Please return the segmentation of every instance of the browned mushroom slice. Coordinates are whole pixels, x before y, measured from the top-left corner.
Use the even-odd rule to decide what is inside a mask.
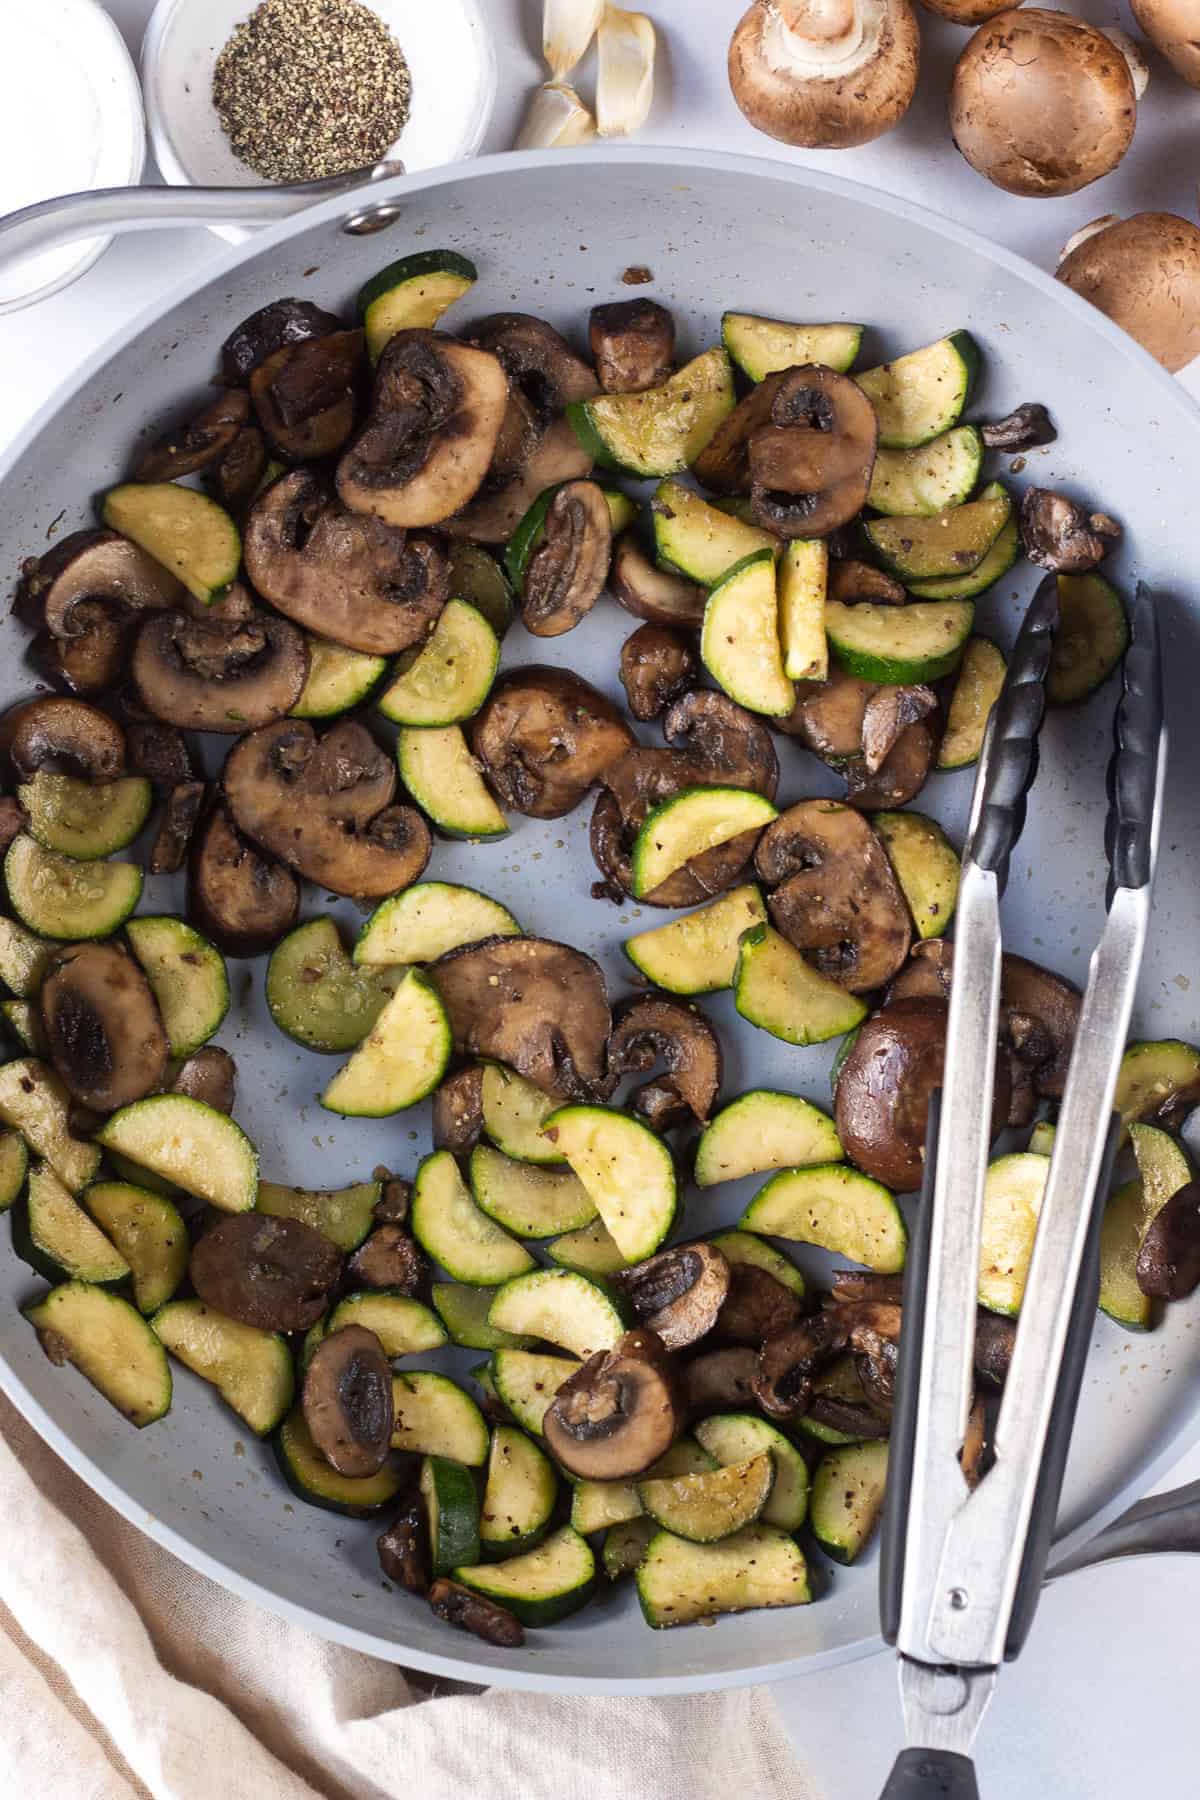
[[[607,1070],[614,1081],[624,1074],[649,1072],[661,1061],[672,1076],[672,1086],[698,1123],[707,1123],[722,1080],[722,1058],[719,1040],[707,1017],[695,1006],[682,1001],[649,994],[624,1001],[617,1010],[607,1049]]]
[[[696,478],[706,488],[724,494],[745,494],[750,488],[749,444],[754,433],[770,423],[774,401],[784,383],[786,372],[771,373],[753,388],[719,426],[692,466]]]
[[[490,1598],[480,1594],[447,1577],[439,1577],[428,1589],[429,1605],[437,1617],[449,1624],[470,1632],[485,1642],[504,1649],[520,1649],[525,1643],[524,1628],[514,1614]]]
[[[24,809],[16,799],[9,796],[0,798],[0,855],[4,854],[16,836],[26,829],[28,820]]]
[[[236,436],[210,474],[210,484],[219,501],[230,510],[239,512],[250,503],[261,485],[268,466],[268,449],[262,432],[256,425],[246,425]]]
[[[755,516],[764,527],[785,538],[823,536],[856,518],[866,503],[874,464],[878,434],[877,416],[869,399],[852,379],[816,363],[788,371],[772,400],[770,420],[752,434],[748,451]]]
[[[411,1203],[412,1183],[402,1178],[390,1177],[383,1180],[381,1196],[372,1209],[373,1217],[377,1223],[405,1224],[409,1218]],[[378,1169],[374,1172],[378,1178],[381,1173]]]
[[[245,382],[253,371],[268,357],[287,345],[341,331],[343,322],[336,316],[307,301],[285,298],[270,303],[243,320],[225,340],[221,350],[221,375],[227,385],[236,386]]]
[[[663,735],[672,746],[687,753],[704,768],[706,781],[723,786],[745,787],[773,800],[778,785],[779,767],[775,747],[763,720],[721,693],[696,688],[675,702],[663,722]]]
[[[669,310],[646,298],[593,306],[589,324],[590,346],[602,390],[607,393],[638,393],[664,385],[672,373],[675,349],[675,323]]]
[[[600,389],[595,374],[555,329],[534,316],[517,312],[492,314],[474,323],[463,335],[465,341],[497,358],[514,388],[520,389],[538,418],[545,419],[562,412],[568,404],[593,398]]]
[[[592,1099],[605,1085],[604,1053],[612,1023],[603,974],[592,958],[566,945],[539,937],[491,938],[446,953],[426,971],[446,1007],[456,1047],[461,1053],[504,1062],[556,1099]]]
[[[429,1556],[428,1533],[425,1512],[419,1493],[415,1487],[392,1522],[377,1539],[377,1551],[382,1569],[387,1577],[409,1592],[424,1595],[429,1587]]]
[[[39,770],[66,774],[95,783],[108,783],[125,773],[126,741],[120,726],[104,712],[78,699],[53,696],[20,703],[0,717],[0,751],[23,781],[32,780]]]
[[[597,798],[590,829],[590,845],[597,864],[605,878],[604,891],[619,899],[632,893],[630,853],[638,831],[652,807],[689,786],[704,785],[715,779],[685,752],[638,748],[619,758],[604,774],[605,789]],[[754,850],[758,832],[749,831],[694,858],[640,900],[640,904],[676,908],[699,904],[731,887],[739,880]]]
[[[75,605],[73,616],[78,628],[71,637],[57,638],[47,631],[37,633],[29,645],[29,659],[54,685],[76,695],[87,696],[99,694],[117,685],[125,673],[127,626],[122,618],[113,614],[105,603],[86,601]]]
[[[168,794],[174,788],[194,781],[197,773],[186,741],[177,729],[146,718],[130,718],[126,726],[127,752],[130,771],[148,778],[158,794]]]
[[[654,1332],[668,1350],[677,1350],[695,1343],[713,1329],[729,1288],[730,1266],[719,1250],[707,1243],[699,1242],[671,1248],[614,1275],[611,1280],[630,1307],[639,1324]]]
[[[354,1253],[348,1264],[348,1273],[354,1280],[371,1289],[389,1289],[411,1297],[419,1295],[428,1284],[430,1269],[428,1260],[410,1235],[399,1223],[385,1222],[378,1225]]]
[[[525,628],[534,636],[555,637],[574,629],[594,606],[605,586],[612,554],[611,512],[604,491],[593,481],[579,480],[560,486],[546,513],[542,539],[530,558],[525,573],[521,612]]]
[[[448,567],[444,555],[430,538],[413,537],[379,519],[351,511],[339,502],[322,479],[310,470],[296,470],[274,482],[253,504],[243,543],[247,572],[257,591],[290,619],[321,636],[367,654],[392,655],[422,641],[435,624],[449,593]]]
[[[133,470],[132,480],[142,482],[171,481],[209,467],[224,458],[250,417],[250,402],[245,392],[236,388],[222,391],[182,427],[168,432],[140,457]]]
[[[857,808],[870,811],[893,809],[905,805],[919,793],[932,770],[937,752],[937,740],[927,721],[921,720],[903,730],[874,773],[868,770],[866,756],[849,760],[843,768],[847,786],[847,799]]]
[[[1137,1258],[1136,1275],[1138,1287],[1148,1297],[1171,1301],[1186,1298],[1200,1285],[1200,1182],[1192,1180],[1176,1191],[1160,1209],[1147,1229]]]
[[[364,1327],[352,1324],[333,1331],[322,1339],[312,1353],[305,1372],[302,1393],[303,1414],[315,1447],[337,1473],[354,1479],[377,1474],[388,1458],[394,1417],[392,1371],[377,1337]]]
[[[284,346],[270,354],[249,376],[249,391],[261,429],[274,448],[290,460],[305,461],[334,455],[344,446],[354,427],[354,382],[364,355],[364,336],[361,330],[339,331]]]
[[[483,1115],[482,1104],[483,1070],[481,1065],[472,1065],[455,1072],[444,1080],[434,1094],[432,1104],[432,1135],[435,1149],[448,1149],[457,1156],[466,1155],[476,1146],[483,1134]]]
[[[1033,1053],[1035,1046],[1021,1020],[1028,1018],[1039,1021],[1051,1043],[1053,1053],[1034,1067],[1034,1079],[1038,1094],[1045,1098],[1061,1098],[1078,1024],[1081,999],[1079,991],[1069,982],[1037,964],[1014,954],[1006,953],[1002,959],[1001,990],[1002,1019],[1006,1033],[1011,1039],[1014,1014],[1018,1020],[1017,1036],[1023,1038],[1028,1052]]]
[[[700,672],[699,660],[692,639],[674,627],[645,623],[624,641],[620,656],[619,675],[633,717],[644,722],[652,721],[698,680]]]
[[[716,1411],[741,1411],[758,1404],[753,1386],[758,1364],[755,1350],[747,1346],[731,1346],[702,1353],[686,1364],[683,1371],[684,1389],[688,1416],[704,1415]]]
[[[353,510],[370,513],[399,528],[419,528],[440,523],[465,507],[480,489],[491,463],[507,408],[509,382],[497,358],[434,331],[404,329],[388,340],[377,366],[370,414],[338,463],[337,482],[340,498]]]
[[[890,985],[885,1004],[903,998],[927,998],[947,999],[949,995],[953,961],[953,946],[944,939],[934,939],[914,944],[909,960]]]
[[[482,486],[469,504],[439,527],[450,537],[479,544],[507,543],[536,499],[549,488],[589,476],[593,466],[592,458],[583,448],[566,418],[552,418],[547,424],[536,417],[530,404],[516,392],[510,395],[508,419],[516,416],[527,428],[516,450],[504,447],[504,431]]]
[[[174,874],[183,867],[205,799],[206,789],[203,782],[190,782],[171,789],[165,799],[163,813],[149,856],[148,871],[152,874]]]
[[[342,1257],[328,1238],[299,1220],[265,1215],[253,1211],[224,1218],[201,1237],[190,1254],[189,1273],[196,1292],[205,1303],[239,1322],[269,1331],[305,1331],[320,1318],[341,1272]]]
[[[903,1304],[904,1276],[854,1270],[835,1270],[832,1277],[829,1305],[841,1306],[860,1301],[870,1301],[895,1306]]]
[[[677,1371],[660,1338],[644,1328],[626,1333],[613,1349],[596,1353],[558,1389],[544,1417],[543,1429],[548,1449],[568,1472],[589,1480],[621,1480],[641,1474],[668,1449],[683,1423],[683,1398]]]
[[[864,710],[862,734],[862,754],[866,772],[873,776],[878,774],[908,728],[937,709],[937,698],[932,689],[923,684],[908,686],[882,686],[870,697]]]
[[[1120,526],[1105,514],[1088,510],[1062,494],[1047,489],[1029,488],[1024,492],[1020,512],[1020,532],[1025,555],[1038,566],[1055,572],[1078,574],[1094,568],[1113,548],[1122,535]]]
[[[976,1373],[994,1387],[1003,1387],[1010,1366],[1016,1337],[1016,1321],[979,1308],[977,1312],[973,1354]]]
[[[215,807],[194,836],[189,866],[188,893],[189,911],[199,928],[232,956],[255,956],[272,947],[297,921],[300,887],[290,871],[258,850],[241,835],[224,805]]]
[[[636,617],[665,626],[698,626],[702,623],[707,600],[707,590],[675,573],[658,569],[645,554],[633,533],[627,530],[616,544],[609,580],[613,595],[624,608]]]
[[[978,1484],[981,1477],[986,1446],[986,1410],[982,1399],[976,1398],[973,1402],[968,1418],[967,1428],[960,1454],[960,1462],[967,1487],[973,1490]]]
[[[640,1085],[631,1091],[627,1103],[629,1110],[653,1131],[661,1135],[691,1123],[693,1118],[690,1108],[680,1093],[673,1077],[664,1076]]]
[[[307,721],[281,721],[245,735],[231,750],[222,773],[225,796],[237,827],[274,857],[310,880],[335,892],[355,897],[380,897],[402,891],[420,876],[433,847],[427,824],[414,807],[391,805],[396,779],[395,766],[358,722],[343,719],[319,738]]]
[[[236,1094],[236,1064],[231,1054],[221,1047],[208,1045],[195,1052],[180,1065],[170,1084],[171,1091],[200,1101],[227,1115],[232,1113]]]
[[[1058,434],[1046,407],[1040,403],[1024,403],[1000,420],[981,423],[979,430],[985,448],[1013,453],[1056,442]]]
[[[850,604],[867,601],[879,604],[904,605],[909,598],[903,584],[882,570],[852,558],[832,560],[829,566],[828,600]]]
[[[738,1263],[731,1266],[728,1292],[716,1323],[716,1335],[727,1342],[758,1347],[767,1338],[796,1324],[804,1310],[798,1296],[765,1270],[749,1263]]]
[[[472,748],[504,807],[537,818],[557,818],[571,811],[617,758],[631,746],[634,736],[615,706],[587,682],[566,670],[530,665],[500,678],[472,725]]]
[[[180,728],[234,734],[284,718],[299,698],[309,671],[310,653],[305,636],[289,622],[264,613],[244,622],[196,619],[173,611],[148,618],[137,631],[131,665],[133,682],[140,704],[157,719]]]
[[[110,530],[87,530],[70,534],[23,571],[19,605],[32,610],[54,637],[68,640],[95,625],[95,605],[102,605],[113,617],[179,606],[184,593],[181,583],[164,567],[129,540]],[[90,610],[79,617],[76,610],[87,605]]]
[[[137,962],[111,943],[88,943],[69,947],[57,953],[43,984],[40,997],[41,1014],[52,1061],[69,1092],[85,1106],[107,1113],[145,1096],[161,1084],[167,1065],[168,1042],[153,991]]]
[[[867,1403],[865,1394],[861,1402],[846,1399],[836,1394],[826,1394],[814,1388],[805,1415],[815,1423],[859,1440],[882,1439],[890,1435],[890,1420],[885,1418]]]
[[[858,811],[828,800],[808,800],[787,809],[761,834],[755,854],[756,871],[773,890],[767,902],[775,925],[821,972],[852,992],[866,992],[882,986],[902,967],[913,937],[907,908],[882,843]]]
[[[803,1415],[811,1403],[813,1378],[843,1349],[846,1340],[844,1327],[831,1312],[823,1312],[775,1332],[762,1343],[755,1380],[755,1395],[763,1411],[773,1418],[791,1418]]]
[[[879,687],[833,666],[827,681],[801,681],[796,684],[797,699],[792,714],[772,721],[776,729],[800,740],[810,751],[829,764],[840,766],[862,753],[863,724],[867,706]]]

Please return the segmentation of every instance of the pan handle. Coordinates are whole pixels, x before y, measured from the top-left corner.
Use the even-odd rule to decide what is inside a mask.
[[[80,240],[162,228],[234,224],[261,226],[338,195],[357,196],[358,204],[342,223],[342,229],[354,235],[366,234],[394,221],[400,215],[399,201],[370,201],[366,190],[374,183],[405,172],[403,162],[385,161],[365,169],[311,183],[219,188],[176,186],[128,187],[92,190],[49,199],[0,218],[0,268],[22,258]]]

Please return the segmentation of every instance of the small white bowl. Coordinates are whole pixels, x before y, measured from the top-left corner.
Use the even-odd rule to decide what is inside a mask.
[[[242,186],[258,184],[262,178],[232,155],[211,98],[214,66],[234,27],[250,16],[258,0],[158,0],[143,38],[141,65],[151,143],[159,167],[168,184],[207,186]],[[439,166],[475,155],[483,138],[494,104],[497,80],[494,43],[481,0],[367,0],[371,10],[391,29],[407,60],[412,76],[412,111],[401,137],[383,154],[402,160],[410,172]],[[250,235],[239,225],[212,228],[231,243]]]
[[[4,57],[0,64],[0,102],[18,147],[0,179],[0,190],[13,210],[64,193],[139,183],[146,157],[145,124],[136,70],[117,28],[97,0],[4,0]],[[107,235],[27,257],[0,270],[0,314],[15,311],[60,291],[89,269],[113,240]]]

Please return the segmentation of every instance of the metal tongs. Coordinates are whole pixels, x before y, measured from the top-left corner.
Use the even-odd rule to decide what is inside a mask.
[[[1159,641],[1154,598],[1140,585],[1134,602],[1109,777],[1107,922],[1091,960],[1012,1356],[993,1436],[994,1460],[972,1491],[959,1465],[970,1411],[984,1179],[988,1158],[1001,977],[1000,902],[1037,767],[1037,740],[1045,709],[1045,681],[1059,619],[1056,581],[1043,582],[1025,617],[980,758],[960,884],[943,1087],[931,1104],[920,1209],[908,1260],[884,1521],[881,1587],[882,1634],[896,1647],[908,1745],[894,1765],[883,1800],[978,1800],[971,1749],[1002,1662],[1018,1654],[1030,1629],[1044,1575],[1099,1288],[1099,1228],[1121,1128],[1112,1104],[1148,928],[1166,756]]]

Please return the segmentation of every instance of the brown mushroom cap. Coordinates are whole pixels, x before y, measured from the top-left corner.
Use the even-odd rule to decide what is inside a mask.
[[[1142,1241],[1136,1264],[1136,1277],[1139,1288],[1149,1297],[1170,1301],[1186,1298],[1200,1283],[1200,1183],[1193,1179],[1170,1196],[1151,1222]]]
[[[68,535],[23,572],[20,605],[36,611],[53,637],[67,640],[95,629],[98,609],[111,618],[181,605],[185,591],[174,575],[129,540],[110,530],[85,530]]]
[[[139,702],[155,718],[179,728],[234,734],[286,717],[299,698],[308,674],[311,653],[303,634],[287,621],[262,613],[242,622],[196,619],[176,611],[147,617],[136,634],[130,670]]]
[[[222,773],[225,796],[238,828],[280,861],[333,892],[358,897],[379,897],[400,891],[417,879],[428,861],[432,846],[428,826],[414,807],[391,805],[396,783],[395,762],[383,754],[363,725],[342,719],[319,738],[308,721],[281,721],[245,735],[231,750]]]
[[[574,629],[592,609],[606,585],[612,550],[611,512],[604,491],[591,480],[576,480],[560,486],[547,510],[541,540],[531,555],[525,571],[521,610],[525,630],[538,637],[555,637]]]
[[[200,1238],[190,1254],[189,1273],[197,1294],[207,1304],[237,1321],[268,1331],[305,1331],[320,1318],[343,1267],[341,1255],[329,1240],[299,1220],[247,1212],[222,1219]]]
[[[409,1233],[398,1223],[385,1221],[376,1227],[350,1258],[347,1271],[353,1280],[371,1289],[389,1289],[411,1297],[419,1295],[428,1285],[430,1266],[428,1260]]]
[[[619,674],[631,715],[640,721],[648,722],[658,717],[676,699],[695,683],[700,673],[699,660],[691,637],[674,627],[648,622],[639,627],[625,641],[621,649]]]
[[[184,865],[193,835],[203,809],[207,790],[203,782],[188,782],[172,788],[165,797],[161,819],[148,859],[148,872],[152,874],[176,874]]]
[[[468,1631],[483,1641],[504,1649],[520,1649],[525,1643],[524,1628],[514,1614],[495,1601],[447,1577],[438,1577],[428,1589],[429,1605],[437,1617],[449,1624]]]
[[[981,423],[979,430],[984,447],[1012,453],[1050,444],[1057,440],[1057,432],[1046,406],[1037,402],[1028,402],[1020,405],[1002,419]]]
[[[557,818],[571,811],[606,770],[633,743],[633,734],[616,707],[585,680],[565,670],[531,665],[499,678],[471,726],[472,748],[504,807],[538,818]]]
[[[297,921],[300,888],[291,871],[266,856],[241,835],[226,807],[216,806],[193,837],[188,876],[188,907],[198,927],[232,956],[255,956],[272,947]]]
[[[695,1417],[718,1411],[742,1411],[757,1405],[753,1379],[757,1372],[757,1354],[750,1346],[730,1346],[705,1352],[686,1363],[683,1372],[684,1388],[688,1415]]]
[[[755,1381],[755,1395],[760,1407],[772,1418],[792,1418],[805,1414],[811,1402],[813,1378],[845,1345],[844,1327],[831,1311],[825,1311],[776,1331],[761,1344]]]
[[[670,311],[647,298],[593,306],[589,322],[589,341],[601,387],[605,393],[641,393],[664,384],[672,373],[675,348],[675,323]]]
[[[456,1156],[466,1155],[476,1146],[483,1134],[482,1088],[483,1084],[483,1069],[481,1065],[469,1065],[446,1078],[435,1092],[432,1102],[432,1135],[435,1149],[448,1149]]]
[[[412,1183],[400,1177],[391,1176],[383,1180],[381,1196],[372,1209],[373,1217],[377,1223],[405,1224],[409,1218],[411,1207]]]
[[[368,654],[392,655],[421,642],[434,626],[450,591],[445,555],[430,538],[410,535],[378,518],[348,510],[312,470],[295,470],[276,481],[254,502],[245,529],[244,550],[247,572],[256,589],[288,618],[323,637]]]
[[[164,1079],[169,1047],[159,1010],[149,983],[136,961],[111,942],[72,945],[56,954],[40,993],[41,1014],[53,1064],[72,1096],[97,1112],[110,1112],[154,1091]]]
[[[844,767],[848,801],[858,808],[870,811],[893,809],[907,804],[920,792],[933,768],[937,752],[938,734],[927,720],[920,720],[903,730],[875,773],[869,773],[865,756],[851,760]]]
[[[28,782],[42,769],[49,773],[65,773],[100,785],[122,777],[126,764],[126,741],[120,726],[107,714],[78,699],[48,696],[17,704],[0,717],[0,756],[6,757],[17,777]]]
[[[665,626],[697,626],[702,623],[707,599],[706,589],[673,572],[661,570],[646,556],[632,531],[627,531],[617,541],[609,576],[609,585],[614,596],[622,606],[636,617]]]
[[[227,1115],[232,1113],[236,1094],[236,1064],[231,1054],[221,1047],[208,1045],[195,1052],[180,1065],[170,1084],[171,1091],[200,1101]]]
[[[338,1473],[347,1477],[365,1477],[378,1473],[388,1459],[394,1417],[392,1371],[377,1337],[364,1327],[352,1324],[334,1331],[323,1338],[312,1353],[305,1372],[302,1394],[303,1415],[316,1449]]]
[[[1015,1344],[1016,1330],[1015,1320],[979,1309],[977,1313],[973,1355],[976,1373],[994,1387],[1002,1387],[1009,1369]]]
[[[655,994],[626,999],[617,1009],[607,1049],[607,1071],[614,1084],[623,1074],[649,1072],[661,1061],[670,1074],[669,1088],[699,1123],[707,1123],[723,1077],[720,1041],[706,1016],[694,1005]]]
[[[950,123],[954,142],[969,163],[996,185],[1017,195],[1047,196],[1072,194],[1115,168],[1132,142],[1137,110],[1135,80],[1121,48],[1102,31],[1066,13],[1035,7],[1004,11],[979,28],[964,49],[955,68],[950,95]]]
[[[635,746],[603,772],[604,790],[598,795],[590,826],[590,847],[605,880],[605,892],[618,897],[632,893],[631,849],[642,824],[653,807],[688,787],[711,784],[720,779],[685,751],[647,749]],[[643,905],[677,908],[698,904],[736,884],[752,854],[758,834],[754,829],[695,857],[639,901]],[[728,780],[720,785],[742,785]]]
[[[215,496],[227,508],[238,513],[252,500],[261,485],[268,466],[268,449],[264,435],[256,425],[247,425],[239,431],[210,473],[209,480]]]
[[[867,500],[876,453],[879,421],[870,400],[851,378],[815,363],[787,371],[772,400],[769,421],[757,427],[749,439],[748,454],[755,516],[763,527],[785,538],[824,536],[857,518]]]
[[[709,1243],[698,1242],[668,1249],[611,1277],[614,1285],[627,1302],[639,1323],[654,1333],[668,1350],[677,1350],[695,1343],[713,1329],[729,1288],[730,1266],[720,1251]]]
[[[377,1540],[377,1550],[384,1575],[409,1592],[423,1595],[429,1588],[429,1557],[428,1532],[424,1508],[418,1491],[414,1487],[398,1514]]]
[[[506,543],[540,494],[553,486],[589,476],[594,464],[565,417],[553,417],[547,422],[540,419],[518,389],[510,394],[506,422],[484,482],[471,502],[439,527],[450,537],[478,544]]]
[[[147,718],[129,718],[125,728],[129,770],[149,779],[157,794],[166,794],[176,787],[193,781],[196,777],[196,769],[187,743],[178,729]]]
[[[287,459],[303,461],[332,456],[346,443],[354,426],[355,380],[364,356],[364,335],[361,330],[339,331],[285,345],[267,356],[249,376],[249,391],[260,426],[273,447]]]
[[[222,377],[229,387],[244,383],[256,367],[284,346],[342,330],[342,322],[337,316],[303,300],[284,298],[270,303],[243,320],[225,340],[221,353]]]
[[[771,722],[787,735],[798,737],[812,752],[845,775],[849,799],[862,809],[879,810],[907,804],[921,789],[931,770],[936,752],[936,734],[922,719],[937,708],[936,697],[926,685],[879,686],[834,668],[825,682],[798,682],[796,706],[788,717]]]
[[[47,631],[36,633],[28,648],[29,660],[54,686],[74,695],[95,696],[115,687],[124,676],[126,661],[126,630],[124,621],[111,613],[105,603],[84,601],[74,607],[74,617],[80,628],[70,638],[56,638]]]
[[[143,483],[175,480],[219,462],[230,449],[250,417],[250,402],[246,393],[238,389],[225,389],[211,400],[182,427],[170,430],[142,455],[135,466],[132,479]]]
[[[766,1270],[749,1263],[737,1263],[731,1266],[728,1291],[716,1323],[716,1335],[727,1342],[757,1347],[773,1334],[791,1327],[801,1318],[804,1309],[799,1297]]]
[[[446,1007],[456,1047],[461,1053],[502,1061],[556,1099],[591,1099],[605,1086],[604,1052],[612,1024],[603,974],[594,960],[569,946],[543,938],[524,936],[512,938],[494,937],[449,952],[430,965],[427,974]]]
[[[590,399],[598,393],[599,385],[594,371],[573,351],[565,338],[546,322],[523,312],[502,312],[478,320],[462,334],[464,341],[498,359],[513,388],[520,390],[538,420],[545,421],[571,403]]]
[[[1115,219],[1098,232],[1072,245],[1057,268],[1057,278],[1100,310],[1132,336],[1170,372],[1177,372],[1200,354],[1200,230],[1190,221],[1169,213],[1142,212],[1125,219]]]
[[[960,25],[967,26],[976,26],[1006,10],[1015,10],[1010,0],[921,0],[921,4],[929,11]],[[1023,0],[1016,0],[1016,5],[1020,5]]]
[[[833,766],[839,766],[862,753],[863,725],[867,706],[879,687],[832,665],[826,681],[800,681],[796,683],[796,704],[791,714],[771,721],[774,727],[786,735],[796,737],[814,754]]]
[[[770,423],[773,404],[789,371],[778,371],[768,375],[745,395],[722,422],[692,465],[694,475],[706,488],[725,495],[745,494],[750,486],[749,447],[753,434]]]
[[[1049,489],[1030,487],[1023,494],[1020,511],[1020,533],[1025,556],[1037,566],[1056,572],[1079,574],[1094,568],[1114,547],[1121,535],[1121,528],[1106,514],[1089,511],[1065,495]]]
[[[661,1340],[645,1328],[626,1333],[613,1349],[594,1354],[558,1389],[542,1423],[547,1446],[565,1469],[587,1480],[626,1480],[644,1472],[671,1446],[683,1423],[682,1391],[678,1375]]]
[[[913,724],[937,709],[937,698],[932,689],[922,683],[910,686],[883,686],[871,697],[864,710],[862,737],[862,755],[866,772],[873,776],[878,774],[904,732]]]
[[[664,719],[662,729],[666,741],[689,756],[703,768],[705,782],[751,789],[773,801],[778,786],[779,768],[775,747],[763,719],[747,711],[724,694],[709,689],[694,689],[677,700]]]
[[[1193,87],[1200,87],[1200,40],[1194,8],[1190,0],[1130,0],[1133,15],[1140,28],[1183,80]]]
[[[827,599],[844,604],[867,602],[882,604],[905,605],[909,597],[902,583],[882,570],[851,557],[843,557],[830,560],[828,571]]]
[[[729,50],[729,77],[735,100],[752,125],[771,137],[800,147],[836,149],[866,144],[895,126],[907,111],[916,88],[921,42],[910,0],[841,0],[841,4],[821,5],[809,0],[755,0],[736,28]]]

